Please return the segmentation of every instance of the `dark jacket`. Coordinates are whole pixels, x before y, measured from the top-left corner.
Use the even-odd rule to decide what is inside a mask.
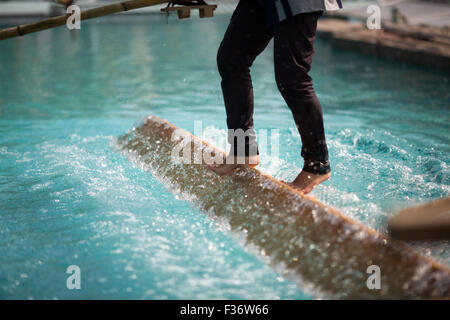
[[[342,8],[342,4],[341,0],[266,0],[266,5],[269,22],[271,24],[275,24],[284,20],[290,16],[294,16],[301,13],[315,12],[319,11],[332,10],[338,10]]]

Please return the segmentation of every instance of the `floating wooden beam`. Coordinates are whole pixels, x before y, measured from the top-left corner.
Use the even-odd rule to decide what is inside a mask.
[[[310,196],[305,196],[289,186],[255,169],[247,168],[236,171],[230,175],[221,177],[208,170],[202,162],[203,154],[213,152],[224,157],[224,153],[189,133],[155,116],[149,116],[142,125],[118,139],[118,144],[125,154],[172,188],[196,203],[199,208],[223,221],[227,222],[231,230],[245,236],[245,241],[265,255],[277,269],[289,277],[314,286],[318,291],[326,293],[326,297],[376,299],[450,298],[450,270],[432,259],[422,256],[402,242],[387,237],[347,217],[338,211],[323,204]],[[187,154],[193,164],[178,164],[173,162],[171,154],[185,137],[190,137],[191,152]],[[368,267],[374,265],[380,267],[381,289],[369,289],[367,283],[372,271],[368,272]]]
[[[88,9],[81,12],[81,20],[85,20],[120,12],[132,10],[145,7],[171,2],[167,0],[131,0],[128,1],[112,4],[96,8]],[[42,20],[34,23],[22,25],[0,30],[0,40],[2,40],[48,29],[59,26],[65,25],[69,15],[64,15]]]
[[[166,7],[161,9],[161,12],[165,12],[168,13],[176,11],[179,19],[189,18],[190,16],[190,10],[193,9],[198,9],[200,18],[213,17],[214,13],[214,11],[217,7],[217,5],[189,5],[185,6],[178,6]]]
[[[408,208],[402,210],[394,217],[389,222],[388,227],[390,234],[394,237],[404,240],[450,240],[450,197],[442,199],[436,200],[425,204]]]

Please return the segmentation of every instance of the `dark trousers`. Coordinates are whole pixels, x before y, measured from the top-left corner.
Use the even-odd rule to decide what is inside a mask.
[[[312,80],[308,73],[310,69],[314,52],[313,43],[316,31],[317,21],[323,12],[304,13],[291,17],[275,26],[267,26],[265,0],[241,0],[238,5],[233,15],[218,52],[217,60],[219,72],[222,78],[221,83],[226,111],[228,129],[248,131],[250,135],[245,139],[245,156],[252,156],[249,152],[256,149],[248,146],[256,143],[256,137],[253,130],[253,92],[250,68],[254,60],[266,47],[271,39],[274,38],[274,58],[276,83],[292,114],[300,134],[302,142],[302,149],[301,154],[305,161],[303,170],[317,174],[324,174],[330,171],[327,148],[324,131],[322,110],[314,90]],[[232,145],[238,143],[236,138],[228,137],[235,155],[239,148]]]

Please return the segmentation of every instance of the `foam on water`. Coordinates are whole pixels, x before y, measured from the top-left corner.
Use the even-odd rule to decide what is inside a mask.
[[[11,183],[22,187],[28,198],[15,203],[12,197],[8,198],[9,210],[3,210],[1,255],[9,265],[2,264],[2,297],[48,298],[92,298],[96,297],[113,298],[182,298],[188,296],[195,298],[306,298],[294,284],[281,279],[270,268],[248,253],[214,221],[210,221],[191,207],[185,205],[185,199],[177,200],[149,175],[121,159],[120,155],[114,152],[114,140],[112,136],[97,135],[82,137],[73,133],[65,144],[52,140],[37,144],[27,155],[33,162],[26,165],[20,161],[25,156],[2,147],[3,165],[12,164],[20,172]],[[85,287],[78,293],[65,289],[65,268],[73,263],[81,266]]]
[[[381,294],[385,297],[429,297],[434,296],[441,297],[447,295],[449,277],[445,268],[435,266],[430,261],[417,256],[401,244],[384,238],[360,225],[342,218],[339,213],[334,213],[278,186],[276,182],[252,170],[241,170],[230,176],[219,177],[201,165],[177,163],[173,161],[174,146],[180,143],[181,139],[174,139],[174,134],[185,135],[180,130],[157,117],[150,116],[145,124],[121,137],[118,142],[119,148],[133,161],[156,177],[168,182],[168,187],[173,189],[198,205],[200,210],[210,212],[228,219],[233,232],[243,234],[246,245],[252,244],[259,248],[258,254],[270,256],[270,263],[286,263],[286,271],[282,274],[291,274],[293,278],[302,278],[301,287],[305,288],[304,280],[313,283],[333,296],[346,297],[367,297],[371,296],[362,277],[366,267],[376,261],[384,271],[384,286]],[[195,139],[194,146],[190,148],[194,153],[189,159],[196,159],[203,153],[201,140]],[[398,266],[397,261],[410,261],[406,264]],[[343,290],[340,280],[346,283]],[[405,284],[411,289],[405,291]]]

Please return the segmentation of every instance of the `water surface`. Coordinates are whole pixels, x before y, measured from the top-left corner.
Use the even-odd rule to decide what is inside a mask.
[[[226,225],[208,217],[156,179],[133,164],[115,149],[115,138],[129,130],[146,115],[154,114],[190,131],[194,130],[194,120],[202,120],[205,137],[219,145],[225,136],[225,115],[215,60],[216,52],[228,20],[226,15],[212,19],[166,20],[163,15],[136,19],[101,19],[83,24],[81,31],[72,36],[63,27],[0,43],[0,230],[0,298],[146,298],[150,299],[203,298],[306,299],[319,297],[318,292],[294,282],[268,266],[268,261],[253,248],[246,247],[238,235],[231,234]],[[333,174],[332,179],[313,191],[315,197],[383,233],[386,220],[396,209],[450,195],[448,125],[450,118],[448,73],[376,59],[370,56],[335,49],[325,39],[316,40],[316,54],[312,75],[323,108]],[[299,138],[289,111],[277,90],[273,77],[272,44],[256,61],[253,68],[256,130],[278,128],[280,133],[280,155],[263,152],[261,170],[280,179],[293,179],[302,167]],[[419,251],[448,263],[450,257],[448,241],[423,245],[411,244]],[[80,266],[82,273],[82,290],[71,291],[66,288],[66,267],[73,264]]]

